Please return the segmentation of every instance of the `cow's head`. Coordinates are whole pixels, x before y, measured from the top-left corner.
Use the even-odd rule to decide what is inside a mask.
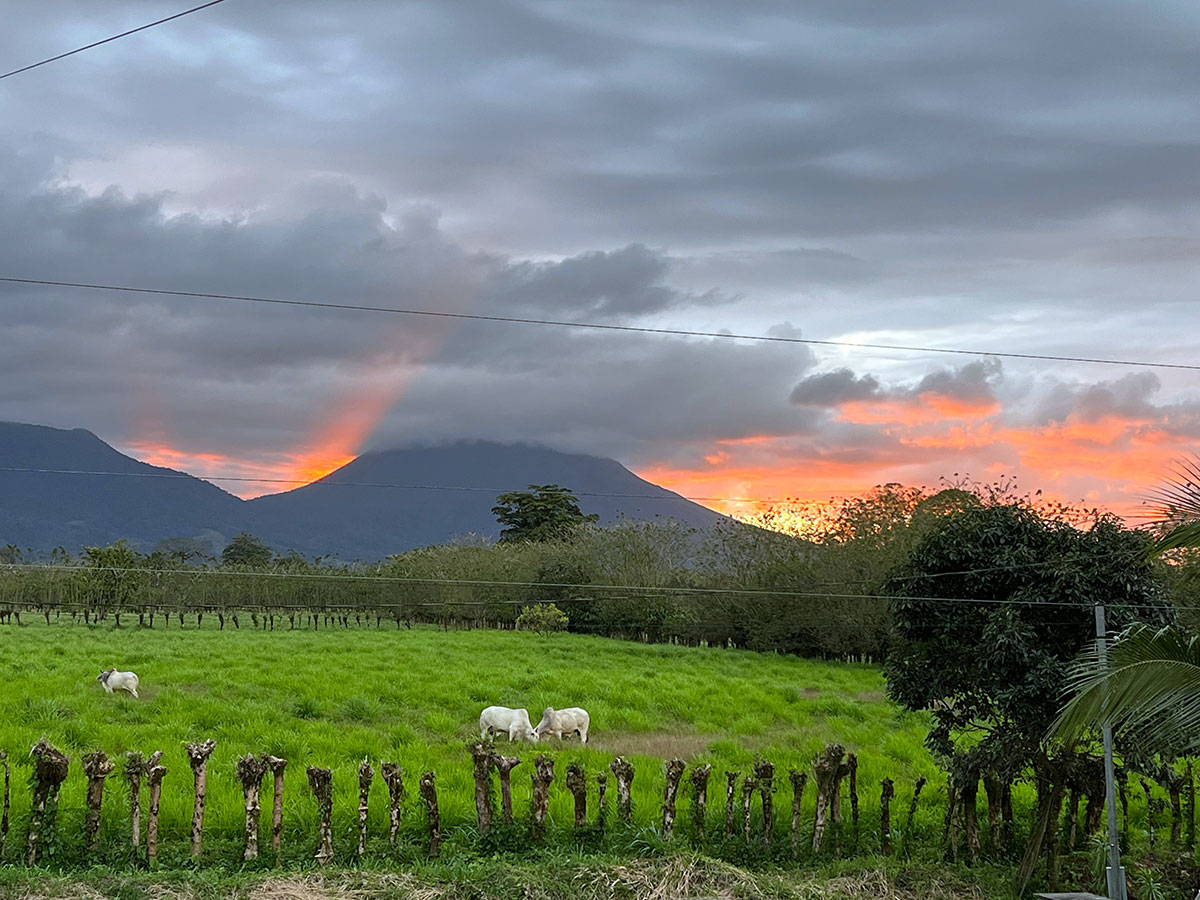
[[[109,669],[107,670],[102,670],[98,676],[96,680],[102,683],[106,683],[109,677],[116,669]]]

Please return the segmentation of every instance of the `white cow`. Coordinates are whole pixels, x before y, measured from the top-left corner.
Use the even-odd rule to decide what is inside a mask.
[[[557,710],[551,707],[547,707],[539,724],[535,730],[539,737],[547,734],[557,736],[560,740],[565,736],[576,732],[580,735],[581,743],[587,744],[590,719],[587,711],[579,707]]]
[[[128,691],[134,698],[138,698],[137,688],[139,681],[138,676],[132,672],[119,672],[114,669],[103,670],[96,678],[101,682],[106,692],[110,694],[116,689]]]
[[[538,734],[532,727],[527,710],[523,708],[513,709],[500,706],[489,706],[482,711],[479,722],[482,739],[493,733],[507,733],[510,741],[520,738],[525,740],[538,741]]]

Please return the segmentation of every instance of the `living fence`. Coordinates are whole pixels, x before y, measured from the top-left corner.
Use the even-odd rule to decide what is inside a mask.
[[[595,843],[609,833],[636,833],[667,845],[677,843],[752,859],[796,860],[870,853],[910,855],[918,810],[930,802],[927,778],[920,776],[900,794],[892,777],[866,787],[858,782],[858,757],[838,744],[828,745],[807,771],[777,772],[775,765],[759,757],[746,771],[724,770],[722,780],[709,764],[691,765],[677,758],[664,762],[664,786],[651,829],[636,826],[633,813],[635,766],[619,755],[605,769],[589,772],[574,759],[558,774],[554,757],[540,752],[531,760],[499,753],[491,740],[470,746],[475,824],[444,824],[436,772],[423,770],[414,780],[396,761],[361,760],[356,772],[357,802],[352,824],[341,811],[335,822],[333,771],[314,765],[288,778],[289,760],[265,754],[242,756],[234,767],[245,813],[235,858],[229,840],[220,845],[231,857],[223,862],[328,866],[333,862],[386,864],[397,857],[404,806],[417,807],[422,823],[419,833],[407,832],[417,854],[436,859],[449,835],[481,842],[508,840],[508,846],[525,850],[547,841],[551,793],[567,793],[573,813],[570,837]],[[29,751],[31,802],[23,822],[24,840],[9,841],[12,765],[0,750],[4,794],[0,814],[0,862],[90,865],[113,859],[115,835],[123,833],[123,859],[141,865],[161,865],[160,807],[164,788],[191,802],[190,828],[175,835],[174,861],[218,862],[204,847],[212,740],[185,745],[190,771],[170,779],[161,750],[146,756],[131,751],[118,761],[97,750],[80,756],[78,765],[43,738]],[[981,838],[974,798],[978,785],[948,782],[939,849],[949,860],[975,863],[986,848],[994,857],[1018,855],[1011,804],[988,788],[988,827]],[[1121,782],[1121,827],[1127,844],[1130,816],[1127,787],[1140,787],[1145,793],[1151,855],[1155,852],[1156,825],[1170,808],[1170,845],[1195,848],[1195,791],[1191,768],[1166,785],[1167,799],[1157,796],[1148,780]],[[1060,850],[1074,850],[1099,829],[1104,793],[1055,787],[1058,826],[1044,845],[1046,881],[1057,882]],[[76,769],[86,780],[86,809],[74,835],[64,835],[67,824],[57,813],[60,788]],[[293,798],[316,802],[316,830],[286,832],[293,847],[284,847],[285,785]],[[117,827],[102,830],[106,779],[115,776],[127,782],[128,804]],[[387,834],[369,835],[371,792],[387,797]],[[520,766],[530,773],[529,810],[515,811],[511,777]],[[335,834],[343,838],[352,829],[351,851],[335,852]],[[270,825],[264,832],[264,788],[270,782]],[[868,821],[861,815],[863,795],[879,813]],[[816,797],[806,817],[805,796]],[[79,849],[74,855],[61,852],[67,844]],[[719,801],[710,813],[710,794]]]

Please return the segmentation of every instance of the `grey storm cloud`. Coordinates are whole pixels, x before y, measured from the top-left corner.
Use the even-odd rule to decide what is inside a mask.
[[[0,94],[0,274],[499,315],[761,333],[794,321],[787,334],[868,342],[1192,362],[1200,272],[1200,211],[1194,162],[1200,143],[1194,8],[1180,1],[976,4],[679,0],[569,4],[541,0],[225,4],[7,80]],[[326,411],[362,393],[389,399],[371,445],[462,437],[528,438],[637,460],[718,439],[776,434],[824,459],[919,455],[877,428],[834,421],[838,403],[936,394],[970,403],[1002,402],[1005,420],[1034,425],[1076,417],[1141,416],[1188,434],[1199,431],[1191,381],[1178,372],[1117,378],[1083,365],[983,361],[951,368],[925,355],[814,351],[801,345],[623,335],[132,295],[109,295],[0,286],[6,333],[0,363],[0,417],[136,434],[144,418],[170,418],[179,440],[240,451],[302,441]],[[6,6],[0,58],[27,63],[178,10],[166,1],[60,0],[53,7],[17,0]]]
[[[1002,366],[998,360],[988,358],[952,369],[939,369],[926,374],[914,383],[885,386],[878,378],[869,374],[860,376],[846,368],[809,375],[796,384],[788,398],[793,405],[832,408],[845,403],[878,400],[894,400],[913,401],[926,394],[932,394],[949,399],[974,404],[989,404],[996,401],[996,385],[1003,379]]]

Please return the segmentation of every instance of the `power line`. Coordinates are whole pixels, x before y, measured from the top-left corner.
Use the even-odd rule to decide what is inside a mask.
[[[0,276],[0,282],[29,285],[76,288],[101,291],[220,300],[348,311],[369,312],[434,318],[466,320],[644,334],[713,338],[872,350],[975,356],[1200,371],[1200,365],[1190,364],[1029,353],[828,340],[768,335],[610,324],[442,311],[229,294],[20,278]]]
[[[439,586],[549,588],[659,594],[696,597],[753,596],[776,598],[885,600],[953,604],[1038,606],[1049,606],[1066,609],[1075,607],[1092,610],[1094,602],[1067,603],[1050,600],[941,597],[742,588],[722,588],[609,584],[591,584],[371,575],[276,572],[232,572],[208,569],[175,569],[105,566],[78,566],[28,563],[12,563],[0,566],[0,571],[30,570],[81,573],[109,572],[166,575],[210,576],[320,580],[344,583],[348,581],[367,581],[380,584],[413,584]],[[431,601],[432,606],[528,604],[528,601],[489,600],[479,601]],[[602,602],[617,598],[566,597],[554,599],[554,603]],[[1162,605],[1161,609],[1192,610],[1200,607]],[[397,609],[415,604],[393,604]],[[1155,604],[1128,604],[1153,608]],[[362,608],[388,608],[387,604]]]
[[[211,0],[200,5],[172,15],[86,45],[75,49],[5,73],[0,75],[0,80],[22,73],[93,48],[154,27],[219,4],[226,0]]]

